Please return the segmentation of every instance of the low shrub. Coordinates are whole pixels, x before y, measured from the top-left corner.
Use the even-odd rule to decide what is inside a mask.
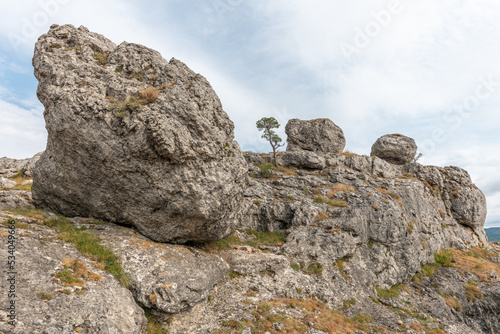
[[[158,89],[150,87],[144,89],[139,92],[139,96],[147,103],[154,103],[157,99],[159,95]]]

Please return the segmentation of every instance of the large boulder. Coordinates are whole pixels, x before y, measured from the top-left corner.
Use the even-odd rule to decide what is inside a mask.
[[[417,146],[415,142],[412,138],[404,136],[400,134],[390,134],[380,137],[373,145],[371,151],[371,155],[385,160],[388,162],[399,165],[404,165],[411,162],[415,157],[417,150]]]
[[[53,25],[48,33],[40,37],[36,44],[33,62],[36,77],[39,81],[37,95],[45,107],[44,115],[48,134],[47,149],[36,165],[34,172],[33,199],[36,206],[49,208],[69,216],[87,216],[134,225],[145,235],[156,241],[165,242],[209,241],[219,239],[231,233],[236,223],[235,216],[239,209],[247,183],[246,172],[248,168],[238,144],[234,140],[234,125],[222,108],[221,102],[207,80],[176,59],[165,61],[158,52],[141,45],[124,42],[117,46],[106,38],[83,27]]]
[[[293,119],[289,120],[286,126],[285,131],[288,137],[287,151],[310,151],[318,153],[339,153],[344,150],[346,143],[342,129],[336,125],[329,119],[323,118],[325,119],[305,120]]]

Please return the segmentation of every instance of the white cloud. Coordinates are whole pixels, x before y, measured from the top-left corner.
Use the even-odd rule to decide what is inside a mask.
[[[0,157],[6,156],[12,158],[25,158],[30,157],[39,152],[45,150],[46,140],[46,133],[41,109],[25,109],[10,103],[0,100]]]

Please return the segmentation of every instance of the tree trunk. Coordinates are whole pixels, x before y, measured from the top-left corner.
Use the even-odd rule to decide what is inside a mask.
[[[273,146],[272,145],[273,150],[274,166],[277,167],[276,151],[276,148]]]

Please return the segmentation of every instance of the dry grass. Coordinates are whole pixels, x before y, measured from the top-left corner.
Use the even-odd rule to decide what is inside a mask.
[[[294,171],[288,168],[281,166],[279,166],[274,168],[275,171],[278,171],[284,174],[284,175],[291,176],[298,176],[298,174]]]
[[[380,208],[378,208],[380,207],[374,204],[371,205],[372,209],[376,210],[374,211],[379,211]]]
[[[317,223],[318,222],[330,219],[331,218],[326,212],[322,212],[318,214],[317,214],[315,219],[316,219]]]
[[[94,58],[100,66],[104,66],[104,65],[108,64],[109,60],[109,54],[107,53],[96,52],[98,51],[94,52]]]
[[[443,210],[439,209],[438,211],[442,219],[445,219],[446,215],[446,214]]]
[[[151,309],[144,308],[144,312],[147,319],[147,323],[146,332],[148,334],[166,334],[167,332],[163,327],[160,321],[156,315],[152,313]]]
[[[467,300],[472,303],[479,299],[483,299],[484,297],[483,293],[481,291],[478,287],[474,285],[468,284],[469,285],[464,285],[465,293]]]
[[[400,200],[400,196],[397,194],[393,192],[386,189],[384,189],[379,187],[375,189],[378,192],[383,194],[388,195],[402,207],[403,206],[403,202]]]
[[[423,325],[416,323],[412,323],[408,326],[412,329],[418,332],[419,333],[421,333],[424,327],[423,326]]]
[[[154,103],[157,99],[159,95],[158,90],[158,89],[150,87],[148,88],[142,89],[139,93],[140,97],[147,103]]]
[[[18,190],[31,192],[32,183],[21,184],[23,183],[23,182],[28,180],[32,180],[33,179],[29,177],[25,177],[22,171],[9,178],[11,180],[15,182],[16,182],[16,186],[10,190]],[[10,189],[6,189],[4,190],[8,190]]]
[[[358,154],[350,152],[347,149],[345,152],[339,153],[339,154],[344,156],[348,158],[352,157],[353,156],[357,156]]]
[[[46,211],[38,209],[26,208],[19,208],[17,209],[7,209],[7,211],[16,214],[24,216],[41,220],[45,220],[44,214]]]
[[[255,321],[251,322],[247,320],[240,321],[232,320],[227,320],[222,322],[222,328],[214,332],[215,334],[234,333],[240,333],[245,327],[252,327],[252,333],[261,334],[268,332],[272,334],[282,333],[301,334],[309,331],[308,323],[314,323],[314,327],[319,330],[329,333],[336,334],[351,334],[357,331],[362,331],[369,332],[372,330],[376,331],[378,328],[368,325],[372,320],[369,316],[363,315],[354,317],[350,319],[338,311],[327,308],[325,304],[316,300],[282,299],[275,299],[261,303],[254,312]],[[304,316],[301,320],[279,312],[270,314],[270,310],[277,308],[293,308],[300,311]],[[284,324],[285,328],[281,331],[276,330],[272,326],[274,322],[280,322]]]
[[[95,273],[88,270],[86,265],[77,259],[67,259],[62,262],[64,269],[56,273],[55,277],[58,279],[63,286],[77,286],[84,287],[84,281],[99,281],[103,278],[100,275]]]
[[[337,192],[345,191],[346,192],[355,192],[354,189],[348,186],[343,184],[338,184],[340,185],[333,185],[326,188],[332,190],[328,193],[327,197],[330,199],[332,199]]]
[[[348,207],[348,203],[346,201],[332,200],[325,198],[321,196],[318,196],[314,198],[314,202],[326,204],[333,207]]]
[[[453,309],[459,312],[462,310],[462,306],[458,300],[454,297],[449,295],[447,295],[439,291],[438,290],[438,294],[443,297],[443,298],[450,309]]]
[[[478,276],[483,282],[488,283],[492,283],[494,282],[487,273],[495,270],[498,274],[500,271],[500,265],[490,261],[491,257],[499,256],[497,254],[489,251],[485,249],[479,248],[472,248],[469,252],[465,252],[453,249],[452,252],[455,260],[454,267],[470,272]]]
[[[415,221],[410,220],[406,228],[407,232],[410,234],[412,233],[416,223]]]
[[[337,259],[334,263],[334,264],[338,269],[340,273],[345,279],[350,280],[350,279],[349,275],[346,274],[344,270],[344,264],[346,261],[345,259],[341,258],[342,259]]]
[[[42,300],[48,301],[52,299],[53,299],[53,295],[51,293],[45,292],[39,292],[41,293],[37,293],[37,297]]]
[[[458,197],[460,189],[461,188],[454,187],[450,185],[448,187],[451,191],[454,197]]]

